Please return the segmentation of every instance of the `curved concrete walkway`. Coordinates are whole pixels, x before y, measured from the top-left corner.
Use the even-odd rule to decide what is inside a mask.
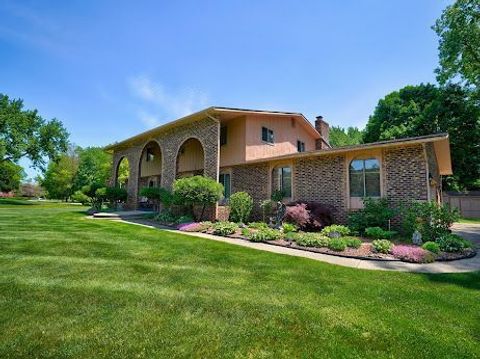
[[[426,273],[456,273],[480,271],[480,253],[472,258],[447,262],[438,262],[427,264],[417,264],[398,261],[380,261],[339,257],[330,255],[271,245],[264,243],[251,242],[235,238],[223,237],[202,233],[198,233],[180,232],[183,234],[222,242],[275,253],[307,258],[341,266],[363,269],[373,270],[396,271]],[[480,249],[480,225],[464,225],[456,224],[453,229],[455,233],[457,233],[473,241]],[[152,222],[147,220],[137,219],[121,220],[121,222],[144,226],[150,228],[156,228],[172,232],[178,232],[178,231]]]

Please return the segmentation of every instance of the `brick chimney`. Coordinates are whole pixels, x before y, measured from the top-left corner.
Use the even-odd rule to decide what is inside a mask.
[[[325,121],[323,120],[323,116],[317,116],[315,122],[315,129],[320,133],[321,137],[320,139],[316,140],[316,150],[330,148],[329,141],[329,124]]]

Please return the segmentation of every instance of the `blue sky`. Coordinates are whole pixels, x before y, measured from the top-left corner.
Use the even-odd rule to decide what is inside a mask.
[[[71,141],[82,146],[97,145],[102,146],[211,105],[293,111],[303,112],[310,120],[321,113],[331,125],[364,127],[379,98],[408,84],[436,81],[433,71],[437,64],[437,37],[430,27],[450,1],[433,0],[249,1],[0,1],[0,92],[15,98],[23,98],[27,108],[37,108],[43,117],[61,119],[71,134]]]

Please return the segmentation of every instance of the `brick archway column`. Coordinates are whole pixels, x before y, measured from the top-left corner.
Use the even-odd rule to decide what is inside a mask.
[[[127,187],[127,200],[126,207],[129,209],[136,209],[138,206],[138,185],[139,167],[138,167],[142,149],[140,149],[137,147],[133,147],[123,151],[114,152],[113,159],[112,176],[110,180],[110,185],[116,185],[117,172],[119,163],[124,157],[128,160],[129,166],[129,177]]]

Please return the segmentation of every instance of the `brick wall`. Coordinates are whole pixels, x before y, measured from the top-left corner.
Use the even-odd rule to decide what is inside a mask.
[[[316,201],[329,205],[335,208],[334,218],[337,223],[345,223],[347,206],[346,199],[346,185],[345,158],[342,154],[337,156],[325,156],[302,158],[298,159],[294,162],[293,187],[295,200]]]
[[[253,217],[257,219],[261,218],[260,202],[271,197],[270,196],[268,185],[270,176],[269,175],[269,167],[268,163],[239,166],[232,167],[231,184],[232,193],[243,191],[249,193],[252,197],[254,202]]]

